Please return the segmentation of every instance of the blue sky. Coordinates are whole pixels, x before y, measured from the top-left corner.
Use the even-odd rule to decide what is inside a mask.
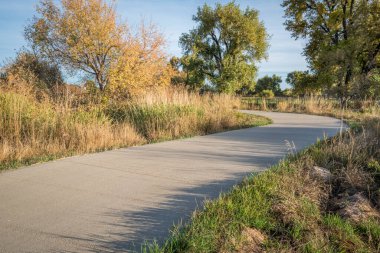
[[[192,20],[192,16],[196,13],[197,7],[206,3],[213,6],[216,2],[227,3],[227,0],[211,0],[207,1],[203,0],[117,0],[117,8],[119,16],[123,21],[127,21],[130,25],[135,26],[143,19],[156,23],[166,38],[168,43],[167,50],[170,55],[180,55],[181,51],[178,45],[178,38],[182,33],[187,32],[196,25]],[[268,60],[259,64],[259,76],[276,74],[282,76],[284,80],[287,73],[296,70],[305,70],[307,66],[305,59],[301,54],[305,42],[301,40],[295,41],[284,28],[283,10],[280,5],[282,1],[278,0],[237,0],[236,2],[243,8],[250,6],[260,11],[260,18],[264,23],[268,32],[271,36],[270,43],[269,56]],[[23,35],[23,30],[25,26],[35,13],[35,7],[38,1],[26,0],[1,0],[0,9],[0,61],[3,62],[6,58],[13,57],[18,49],[26,45]]]

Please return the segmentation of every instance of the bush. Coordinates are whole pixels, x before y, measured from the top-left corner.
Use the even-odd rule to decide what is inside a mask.
[[[5,76],[17,76],[23,80],[23,81],[28,82],[36,88],[43,89],[50,89],[57,85],[61,85],[64,83],[62,73],[58,67],[38,58],[37,56],[32,53],[26,51],[22,51],[17,54],[16,58],[5,66]],[[35,81],[34,82],[30,82],[31,79]]]
[[[274,92],[271,90],[264,90],[259,93],[259,94],[261,97],[268,98],[273,98],[274,96]]]

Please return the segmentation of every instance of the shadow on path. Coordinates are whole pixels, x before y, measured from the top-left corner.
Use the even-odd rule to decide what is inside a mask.
[[[125,212],[118,210],[110,210],[104,216],[112,216],[125,221],[118,224],[108,224],[117,227],[123,227],[126,232],[117,234],[111,233],[111,237],[121,238],[117,240],[110,241],[106,238],[95,235],[90,235],[91,239],[98,242],[101,251],[110,252],[117,252],[127,250],[133,252],[140,252],[142,244],[146,241],[151,242],[156,239],[160,244],[166,239],[169,233],[168,229],[182,222],[184,223],[188,221],[193,211],[197,208],[202,208],[204,200],[213,199],[217,198],[221,192],[226,192],[239,182],[248,174],[246,173],[237,173],[233,175],[234,179],[219,181],[217,180],[204,185],[183,188],[178,190],[178,194],[168,196],[165,202],[156,207],[152,207],[133,212]],[[92,252],[98,252],[98,248]]]

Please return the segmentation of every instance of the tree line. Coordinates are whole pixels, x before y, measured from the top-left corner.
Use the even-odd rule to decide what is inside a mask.
[[[115,3],[102,0],[61,0],[58,4],[51,0],[41,0],[36,10],[37,14],[25,28],[25,38],[29,43],[29,47],[20,51],[14,60],[5,65],[1,78],[9,85],[13,85],[15,80],[22,79],[29,83],[33,82],[37,88],[48,90],[64,84],[64,75],[82,76],[88,89],[95,89],[96,92],[119,98],[127,98],[147,91],[169,86],[184,86],[191,90],[217,92],[235,94],[268,96],[321,94],[340,98],[343,103],[351,98],[378,98],[380,94],[380,6],[379,0],[284,0],[282,4],[286,18],[285,27],[295,39],[304,38],[307,42],[303,52],[309,66],[308,71],[295,71],[288,74],[286,81],[292,88],[282,91],[280,87],[281,77],[274,75],[257,79],[258,70],[257,63],[268,58],[269,36],[257,10],[249,7],[244,9],[234,2],[212,6],[205,4],[199,7],[193,18],[196,27],[181,35],[179,42],[183,52],[182,56],[169,58],[165,51],[165,39],[154,24],[142,22],[137,29],[133,29],[117,17]]]

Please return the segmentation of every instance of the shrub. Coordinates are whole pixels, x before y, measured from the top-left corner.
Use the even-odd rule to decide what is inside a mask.
[[[42,89],[50,89],[57,85],[61,85],[64,83],[62,74],[59,68],[55,65],[51,64],[48,62],[40,59],[34,54],[30,52],[26,51],[19,51],[15,59],[10,62],[5,66],[4,71],[5,76],[17,76],[25,82],[27,82],[35,88]]]
[[[262,90],[259,95],[262,97],[267,98],[273,98],[274,96],[274,92],[271,90]]]

